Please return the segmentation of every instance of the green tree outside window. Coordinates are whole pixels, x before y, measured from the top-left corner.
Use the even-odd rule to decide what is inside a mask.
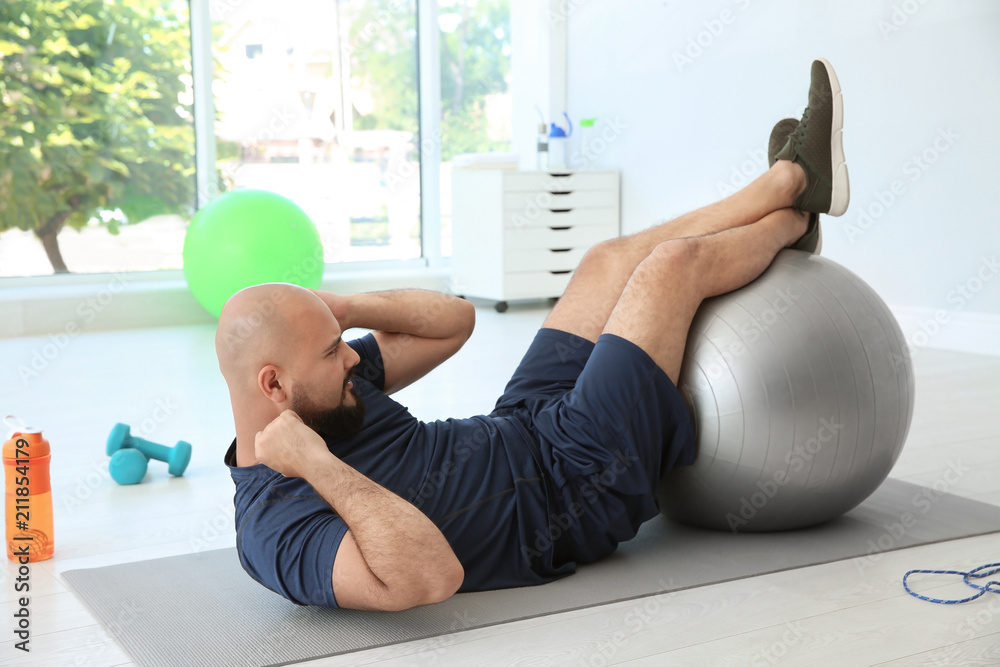
[[[194,207],[194,136],[191,104],[182,101],[191,81],[190,48],[187,3],[151,2],[147,0],[5,0],[0,6],[0,230],[14,228],[36,232],[56,273],[67,272],[56,237],[66,225],[79,229],[95,217],[114,234],[123,220],[111,213],[121,210],[127,222],[138,222],[158,213],[192,214]]]

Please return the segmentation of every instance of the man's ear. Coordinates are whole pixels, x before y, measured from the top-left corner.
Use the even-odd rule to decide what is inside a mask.
[[[268,364],[259,371],[257,378],[258,387],[265,396],[270,400],[276,403],[284,403],[288,398],[288,393],[279,376],[278,368],[272,364]]]

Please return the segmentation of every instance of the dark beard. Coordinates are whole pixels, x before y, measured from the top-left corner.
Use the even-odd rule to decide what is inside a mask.
[[[346,383],[353,376],[353,372],[345,381],[345,388],[342,397],[342,404],[335,408],[321,408],[308,396],[314,392],[299,391],[292,397],[291,409],[296,412],[305,424],[326,439],[350,438],[360,432],[363,428],[366,410],[362,398],[355,392],[351,392],[356,401],[356,405],[344,405],[343,401],[347,394]]]

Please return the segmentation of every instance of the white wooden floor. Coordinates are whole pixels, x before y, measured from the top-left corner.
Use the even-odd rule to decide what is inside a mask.
[[[62,571],[233,546],[232,483],[221,457],[234,435],[228,397],[214,354],[212,326],[83,334],[65,339],[37,338],[0,340],[0,408],[42,428],[53,447],[52,475],[56,525],[56,557],[31,566],[31,653],[15,651],[11,617],[15,608],[14,565],[6,562],[0,587],[0,664],[98,666],[131,664],[126,654],[106,635],[61,580]],[[1000,560],[1000,533],[882,554],[866,568],[845,561],[456,634],[317,661],[316,665],[627,664],[660,665],[1000,665],[1000,594],[961,606],[934,605],[907,596],[900,586],[901,575],[910,568],[967,568]],[[924,349],[915,354],[918,395],[909,441],[891,476],[930,486],[946,484],[945,472],[952,463],[963,471],[948,492],[1000,505],[1000,358]],[[464,350],[430,376],[397,396],[420,418],[431,419],[488,412],[546,311],[543,307],[512,307],[504,316],[480,307],[478,330]],[[164,465],[153,461],[143,484],[120,488],[108,478],[104,442],[113,423],[126,422],[152,440],[169,444],[184,438],[195,446],[192,462],[184,478],[168,478]],[[964,586],[942,583],[928,590],[941,596],[966,596]]]

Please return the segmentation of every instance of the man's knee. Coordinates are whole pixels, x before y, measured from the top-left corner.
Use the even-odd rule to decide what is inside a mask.
[[[588,265],[605,272],[616,268],[625,263],[626,242],[624,238],[613,238],[597,243],[588,250],[581,261],[581,266]]]
[[[658,272],[665,272],[673,274],[687,272],[695,269],[702,253],[702,240],[696,237],[688,238],[673,239],[661,242],[654,247],[643,263],[650,270]]]

